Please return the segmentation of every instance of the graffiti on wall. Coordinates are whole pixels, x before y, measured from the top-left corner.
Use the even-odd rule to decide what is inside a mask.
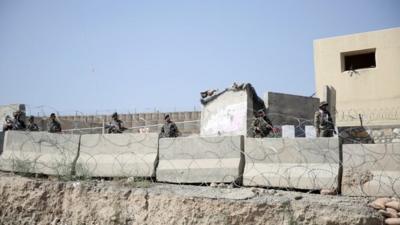
[[[205,135],[216,135],[228,133],[231,134],[236,134],[234,133],[240,134],[244,131],[246,131],[246,127],[247,107],[245,102],[242,103],[234,104],[219,109],[214,112],[206,112],[210,115],[206,121],[201,121],[203,122],[202,127],[202,133]]]

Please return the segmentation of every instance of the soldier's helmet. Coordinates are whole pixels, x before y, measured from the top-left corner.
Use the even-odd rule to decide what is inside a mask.
[[[258,116],[259,115],[263,115],[265,113],[263,109],[261,109],[257,111]]]
[[[19,110],[18,110],[14,112],[13,115],[15,117],[19,117],[24,115],[23,111]]]
[[[168,114],[166,114],[164,118],[166,120],[168,118],[170,118],[170,115]]]
[[[329,104],[325,101],[321,101],[323,102],[320,102],[319,107],[327,106]]]
[[[112,117],[113,119],[118,118],[118,113],[116,112],[115,111],[112,115]]]
[[[207,95],[207,91],[202,91],[204,92],[200,92],[200,94],[202,98],[206,98],[208,94]]]
[[[34,116],[30,116],[28,120],[28,121],[33,122],[34,120]]]
[[[51,113],[50,116],[50,118],[55,118],[56,117],[55,113]]]

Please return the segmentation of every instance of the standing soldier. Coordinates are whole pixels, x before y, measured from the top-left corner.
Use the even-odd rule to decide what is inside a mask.
[[[11,117],[8,115],[5,117],[5,122],[3,126],[3,131],[12,130],[13,126],[13,122]]]
[[[180,133],[177,126],[176,125],[172,120],[171,122],[170,116],[167,114],[164,119],[165,119],[165,123],[161,129],[160,136],[161,138],[165,137],[166,138],[177,137],[181,134]]]
[[[252,136],[256,138],[262,138],[267,137],[272,130],[273,130],[273,126],[272,123],[266,115],[266,114],[263,109],[259,110],[258,109],[257,116],[253,121],[252,124]]]
[[[123,133],[123,131],[127,129],[123,125],[123,121],[120,120],[118,115],[116,111],[115,113],[112,114],[112,120],[108,126],[107,124],[105,128],[108,129],[108,133]]]
[[[314,125],[316,129],[316,136],[319,137],[333,137],[333,133],[335,133],[333,121],[330,113],[327,109],[328,103],[324,101],[322,101],[319,106],[319,110],[315,112],[314,121]]]
[[[53,133],[60,133],[62,130],[61,125],[59,121],[57,121],[55,113],[51,113],[50,118],[50,120],[48,124],[48,132]]]
[[[21,111],[19,110],[13,113],[14,118],[13,122],[13,126],[12,130],[25,130],[26,128],[25,122],[24,119],[24,113]]]
[[[39,131],[39,127],[38,126],[34,121],[34,116],[30,116],[28,120],[28,124],[27,129],[29,131]]]

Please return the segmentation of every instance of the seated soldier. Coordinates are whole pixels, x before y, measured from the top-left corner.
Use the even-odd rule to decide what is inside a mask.
[[[51,113],[50,118],[48,124],[48,132],[53,133],[58,133],[62,132],[62,130],[61,125],[59,121],[57,121],[55,113]]]
[[[12,130],[25,130],[26,128],[25,122],[24,120],[25,116],[24,118],[24,113],[21,111],[19,110],[13,113],[13,115],[14,117]]]
[[[3,125],[3,131],[12,130],[13,126],[13,122],[11,117],[8,115],[5,117],[5,123]]]
[[[38,126],[34,121],[34,116],[30,116],[28,120],[28,124],[27,129],[29,131],[39,131],[39,127]]]
[[[165,123],[161,129],[160,136],[160,138],[164,138],[163,137],[167,138],[176,137],[180,136],[180,133],[177,126],[176,125],[173,121],[171,121],[169,114],[165,115]]]
[[[126,129],[123,125],[123,120],[122,122],[119,118],[119,116],[116,111],[115,113],[112,114],[112,120],[108,126],[107,124],[105,128],[108,129],[108,133],[123,133],[127,128]]]
[[[263,138],[268,136],[269,134],[273,129],[272,123],[271,122],[266,115],[266,114],[263,109],[259,110],[258,109],[257,116],[253,121],[252,124],[252,136],[256,138]]]

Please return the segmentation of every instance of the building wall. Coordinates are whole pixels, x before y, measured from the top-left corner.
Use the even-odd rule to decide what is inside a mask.
[[[320,101],[318,98],[295,95],[279,93],[271,92],[266,92],[264,95],[264,100],[268,112],[268,116],[271,121],[275,127],[279,127],[282,125],[293,125],[295,130],[295,137],[305,137],[305,125],[313,125],[314,114],[318,110],[318,106]],[[282,136],[279,133],[278,136]]]
[[[361,115],[364,125],[400,125],[400,28],[389,29],[323,39],[314,41],[314,54],[316,85],[316,96],[322,99],[325,85],[332,86],[336,91],[336,121],[338,126],[355,126],[360,125],[359,113]],[[375,49],[376,67],[351,71],[343,71],[343,62],[341,53],[364,50],[366,49]]]

